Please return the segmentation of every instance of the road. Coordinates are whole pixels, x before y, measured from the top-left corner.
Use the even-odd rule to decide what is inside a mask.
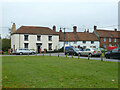
[[[120,60],[116,59],[107,59],[104,57],[103,56],[103,61],[107,61],[116,62],[120,62]],[[101,60],[101,57],[90,57],[90,59],[95,60]],[[36,55],[39,56],[44,56],[42,55],[50,56],[49,52],[48,54],[38,54]],[[64,53],[59,53],[59,56],[62,57],[66,57],[66,54],[65,56]],[[51,56],[58,56],[58,53],[51,53]],[[19,55],[0,55],[1,56],[21,56]],[[83,59],[88,59],[88,57],[82,56],[79,57]],[[78,56],[74,56],[72,57],[74,58],[78,58]],[[31,56],[35,56],[36,54],[34,55],[29,55]],[[67,56],[67,57],[71,57],[73,56]],[[23,55],[26,56],[28,55]]]

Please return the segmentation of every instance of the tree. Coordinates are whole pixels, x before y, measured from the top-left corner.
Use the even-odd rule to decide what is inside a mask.
[[[9,48],[10,50],[11,44],[11,39],[5,38],[3,38],[2,41],[2,50],[4,51],[8,51]]]

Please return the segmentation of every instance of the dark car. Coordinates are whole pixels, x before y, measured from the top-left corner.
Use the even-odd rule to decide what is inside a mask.
[[[120,48],[116,48],[114,49],[109,51],[105,53],[105,57],[107,58],[111,58],[120,59]]]
[[[68,55],[74,55],[75,56],[80,54],[80,50],[77,48],[69,48],[68,51]]]

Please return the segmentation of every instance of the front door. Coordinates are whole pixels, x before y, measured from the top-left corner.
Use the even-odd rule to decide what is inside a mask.
[[[37,53],[40,53],[40,48],[41,50],[42,43],[38,43],[36,44],[37,46]]]

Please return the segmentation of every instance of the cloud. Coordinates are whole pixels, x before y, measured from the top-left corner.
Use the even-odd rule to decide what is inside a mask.
[[[106,3],[111,2],[118,2],[120,0],[0,0],[2,2],[53,2],[51,3],[56,2],[56,3],[65,2],[99,2],[97,3],[102,2],[108,2]]]

